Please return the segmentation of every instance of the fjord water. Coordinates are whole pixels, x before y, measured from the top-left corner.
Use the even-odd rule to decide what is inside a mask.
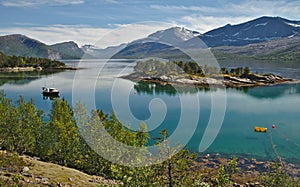
[[[73,86],[76,71],[53,72],[46,74],[35,73],[0,74],[1,84],[0,89],[5,91],[6,95],[16,101],[19,95],[23,95],[27,100],[33,98],[38,108],[46,111],[45,120],[49,119],[47,115],[51,109],[52,101],[41,96],[41,87],[45,86],[59,88],[62,98],[66,99],[72,106],[72,92],[76,92],[84,101],[87,92],[94,92],[96,107],[110,113],[115,109],[113,104],[126,100],[130,109],[129,113],[139,120],[146,121],[151,115],[149,107],[154,98],[163,101],[164,105],[153,105],[152,116],[158,115],[166,110],[166,115],[162,122],[147,124],[151,137],[158,137],[159,131],[165,128],[169,130],[170,134],[175,130],[180,119],[183,110],[187,110],[191,119],[200,110],[199,121],[191,139],[187,145],[191,151],[198,152],[199,145],[211,114],[211,94],[224,94],[220,89],[175,89],[171,86],[165,86],[142,83],[134,83],[128,80],[117,78],[121,75],[127,74],[133,71],[134,61],[118,60],[108,62],[99,60],[85,60],[80,62],[76,61],[66,61],[66,65],[85,67],[85,69],[79,70],[82,86],[74,91]],[[278,153],[282,158],[291,162],[300,163],[300,107],[300,84],[285,84],[276,86],[239,89],[230,88],[226,90],[226,110],[221,129],[212,145],[202,154],[211,153],[218,153],[224,156],[236,155],[264,159],[276,159],[270,140],[271,135]],[[283,64],[268,65],[252,63],[251,70],[261,72],[272,72],[287,77],[300,79],[300,67]],[[126,125],[135,130],[138,126],[138,122],[130,117],[125,110],[116,110],[118,118]],[[181,98],[192,102],[196,95],[200,107],[194,107],[194,105],[181,109]],[[254,133],[254,126],[263,126],[268,128],[268,133]],[[191,133],[191,124],[187,123],[181,133],[183,137]],[[93,77],[91,71],[99,71],[99,76]],[[112,94],[112,90],[117,86],[117,93]],[[234,66],[234,64],[228,64],[225,66]],[[275,124],[275,130],[270,127]],[[123,97],[124,93],[129,97]],[[91,84],[94,89],[90,90]]]

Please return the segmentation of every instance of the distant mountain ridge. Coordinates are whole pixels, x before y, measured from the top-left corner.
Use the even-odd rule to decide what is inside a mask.
[[[243,23],[236,25],[232,25],[228,24],[223,27],[218,28],[205,33],[198,37],[202,40],[210,47],[223,46],[241,46],[256,43],[274,40],[274,39],[278,39],[291,36],[295,34],[300,33],[300,21],[292,21],[279,17],[261,17],[256,19]]]
[[[250,56],[258,54],[262,51],[267,54],[273,55],[280,54],[291,56],[290,55],[298,54],[298,47],[285,46],[291,44],[292,38],[300,35],[300,21],[293,21],[279,17],[268,17],[264,16],[256,19],[235,25],[228,24],[222,27],[214,29],[202,34],[198,32],[187,29],[183,27],[174,27],[155,32],[144,38],[138,39],[127,44],[121,44],[118,46],[110,46],[104,49],[101,49],[91,45],[85,45],[80,48],[75,42],[71,41],[52,45],[48,45],[23,35],[16,35],[0,36],[0,51],[8,55],[27,56],[55,59],[80,59],[83,55],[87,58],[135,58],[158,57],[181,57],[186,55],[179,49],[193,49],[210,47],[221,53],[240,54],[247,54],[252,53]],[[292,44],[296,46],[300,45],[297,40]],[[277,51],[271,48],[272,45],[276,45]],[[253,44],[262,44],[257,46]],[[267,43],[275,41],[275,43]],[[261,50],[257,49],[258,46]]]
[[[123,49],[128,45],[126,44],[122,44],[118,46],[112,46],[102,49],[97,47],[93,45],[85,45],[81,47],[81,48],[85,54],[84,58],[86,58],[90,56],[92,58],[106,59],[110,59],[113,55],[117,53]]]
[[[238,57],[236,56],[243,57],[254,57],[259,59],[274,60],[287,60],[300,61],[300,35],[298,34],[299,35],[295,35],[292,37],[287,37],[275,40],[246,45],[244,46],[224,46],[216,47],[212,48],[212,51],[215,55],[221,59],[224,58],[232,58],[233,56]]]
[[[199,32],[190,30],[183,27],[172,27],[165,30],[161,30],[149,35],[145,38],[139,39],[129,43],[129,45],[138,43],[155,42],[163,43],[175,46],[176,45],[189,40],[200,35],[200,33]]]
[[[82,49],[80,49],[76,43],[72,42],[65,42],[53,45],[47,45],[39,41],[20,34],[14,34],[12,35],[0,36],[0,51],[7,55],[26,56],[36,57],[38,58],[61,59],[68,59],[81,58],[84,53]]]
[[[29,38],[26,36],[18,34],[12,34],[14,35],[1,36],[0,39],[0,51],[7,55],[26,56],[39,57],[43,57],[52,58],[60,54],[56,53],[58,52],[53,51],[45,44],[38,41],[34,39]]]
[[[134,53],[134,48],[130,45],[134,44],[137,51],[138,51],[144,46],[146,42],[150,41],[153,42],[148,44],[147,49],[151,50],[155,49],[156,42],[166,44],[184,50],[202,48],[211,47],[232,46],[231,50],[235,46],[244,46],[266,42],[271,42],[277,40],[281,40],[276,43],[276,45],[284,45],[288,44],[283,40],[299,35],[300,31],[300,21],[291,21],[283,18],[277,17],[261,17],[256,19],[243,23],[236,25],[226,25],[222,27],[209,31],[203,34],[197,33],[197,35],[188,39],[184,40],[176,40],[179,42],[173,42],[173,40],[163,40],[167,38],[166,33],[171,33],[171,37],[174,32],[166,32],[169,30],[176,30],[177,32],[181,31],[177,27],[154,33],[156,38],[164,38],[161,40],[154,41],[150,38],[153,34],[143,39],[137,40],[130,43],[121,52],[123,58],[130,58]],[[272,50],[269,46],[271,45],[266,45],[266,51],[268,54],[268,50]],[[155,54],[149,51],[144,54],[150,54],[155,56]],[[150,57],[146,55],[143,56],[139,55],[140,58]],[[160,52],[157,56],[162,57]],[[231,51],[221,50],[224,52],[229,52]],[[116,54],[115,57],[119,57],[119,54]],[[165,49],[164,53],[167,54],[168,53]],[[151,48],[149,45],[154,45]],[[192,30],[188,32],[193,33]],[[255,54],[251,54],[252,57]],[[182,35],[185,36],[184,32]],[[182,31],[186,32],[184,29]],[[282,52],[285,54],[287,52]]]
[[[80,48],[78,46],[75,42],[71,41],[67,42],[66,42],[55,44],[50,46],[50,49],[61,53],[61,58],[64,59],[73,59],[80,58],[84,55],[84,51]]]
[[[114,58],[139,58],[150,57],[171,58],[189,58],[188,56],[178,49],[179,45],[184,42],[200,35],[200,33],[195,31],[189,30],[183,27],[172,27],[165,30],[158,31],[150,35],[145,38],[139,39],[129,43],[127,46],[111,57]]]
[[[189,59],[191,58],[178,49],[177,49],[172,46],[167,45],[162,43],[154,42],[146,42],[144,43],[134,43],[119,51],[119,52],[115,54],[110,58],[117,59],[139,59],[149,57],[156,57],[168,59]]]

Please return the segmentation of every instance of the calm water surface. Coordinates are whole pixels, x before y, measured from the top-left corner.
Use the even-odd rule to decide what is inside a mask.
[[[198,89],[181,89],[177,91],[172,87],[141,83],[136,84],[128,80],[116,78],[120,75],[130,73],[134,64],[132,61],[112,61],[105,65],[105,69],[99,72],[104,67],[105,61],[87,60],[79,64],[80,67],[86,67],[86,69],[80,70],[80,75],[82,85],[81,89],[73,90],[75,71],[67,71],[48,74],[21,73],[17,74],[0,74],[1,90],[4,90],[8,97],[16,100],[21,94],[27,99],[33,98],[38,108],[43,109],[46,114],[50,111],[52,101],[41,96],[41,86],[55,87],[59,89],[61,93],[61,97],[72,103],[72,92],[76,90],[76,95],[81,95],[83,102],[91,91],[95,93],[95,103],[97,108],[109,113],[113,110],[113,103],[122,102],[123,99],[128,100],[128,104],[132,115],[139,120],[147,120],[151,115],[149,105],[153,99],[158,99],[164,103],[164,107],[161,105],[154,106],[154,116],[159,114],[166,108],[166,116],[159,125],[154,122],[147,124],[150,131],[151,136],[156,137],[161,129],[166,128],[171,132],[175,130],[176,126],[180,119],[181,110],[186,110],[189,115],[194,116],[196,111],[200,111],[198,126],[187,146],[190,150],[198,152],[198,147],[209,119],[211,112],[211,94],[223,94],[224,92],[219,89],[208,90]],[[269,132],[272,132],[272,138],[278,152],[285,160],[300,163],[300,84],[289,84],[266,87],[243,89],[244,90],[232,89],[226,89],[226,111],[223,123],[220,131],[212,145],[202,154],[209,153],[219,153],[224,156],[237,155],[251,157],[256,157],[262,159],[274,159],[275,155],[270,142]],[[300,79],[300,67],[284,65],[261,65],[254,64],[251,67],[252,71],[265,72],[272,72],[287,77]],[[126,111],[118,110],[117,114],[122,122],[134,128],[138,126],[137,121],[126,115]],[[180,101],[180,97],[184,97],[187,100],[191,100],[198,96],[199,107],[195,108],[194,105],[181,109]],[[269,133],[255,133],[253,129],[255,125],[260,126],[264,126],[268,128]],[[182,131],[182,136],[188,136],[189,130],[191,124],[187,123],[185,130]],[[67,65],[77,66],[78,61],[66,61]],[[118,87],[112,97],[111,91],[116,85]],[[275,124],[276,128],[271,130],[271,124]],[[122,98],[125,92],[128,97]],[[95,71],[99,73],[95,77]]]

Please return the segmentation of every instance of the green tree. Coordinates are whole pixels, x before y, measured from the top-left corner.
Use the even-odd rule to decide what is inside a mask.
[[[140,147],[144,146],[148,143],[149,135],[148,130],[147,132],[147,127],[146,123],[142,122],[140,125],[140,126],[136,133],[136,145],[134,146]]]
[[[37,146],[40,128],[42,124],[42,111],[38,110],[35,106],[32,99],[28,102],[25,101],[24,97],[20,96],[20,98],[17,102],[17,106],[13,105],[11,100],[6,98],[5,94],[2,91],[0,98],[0,115],[1,120],[0,125],[1,132],[0,141],[2,138],[2,143],[5,148],[11,151],[19,152],[17,153],[22,154],[25,152],[35,152]]]
[[[221,187],[225,187],[230,185],[231,184],[232,176],[235,173],[239,171],[238,167],[237,166],[238,162],[237,161],[237,157],[234,156],[229,162],[227,165],[221,165],[218,171],[218,176],[212,180],[215,186]]]
[[[14,144],[13,146],[14,140],[14,138],[11,133],[15,132],[14,131],[14,123],[16,123],[16,117],[17,119],[16,112],[16,111],[12,105],[12,103],[11,99],[7,99],[5,94],[2,90],[0,93],[0,133],[0,140],[1,146],[9,150],[14,150]]]
[[[106,114],[99,110],[93,110],[90,115],[91,116],[87,115],[87,111],[84,105],[80,103],[76,103],[74,110],[74,113],[76,118],[77,126],[79,127],[80,137],[80,152],[81,154],[77,157],[79,158],[76,164],[76,167],[90,174],[99,175],[104,175],[109,176],[110,172],[109,171],[111,163],[107,161],[100,156],[95,152],[103,147],[102,145],[104,141],[99,134],[100,134],[98,127],[100,123],[107,123],[108,119]]]
[[[20,96],[19,100],[17,102],[18,124],[16,124],[19,130],[17,130],[18,135],[18,139],[19,145],[15,148],[19,153],[30,152],[36,152],[38,148],[38,141],[40,137],[40,129],[43,123],[42,120],[43,111],[37,109],[32,99],[28,102],[26,102],[24,97]]]
[[[263,185],[267,187],[280,186],[291,187],[300,186],[300,179],[298,178],[293,178],[290,176],[289,175],[283,163],[277,162],[273,163],[272,162],[270,166],[269,167],[269,171],[263,174],[261,178],[262,184]]]
[[[49,158],[50,160],[55,161],[61,165],[73,166],[76,161],[78,160],[78,156],[80,152],[80,138],[77,126],[73,117],[73,112],[67,102],[63,99],[57,99],[53,101],[52,108],[50,114],[50,121],[46,124],[44,128],[43,137],[44,143],[42,144],[45,151],[43,155],[45,158]]]
[[[249,67],[244,67],[243,72],[243,76],[249,75],[251,72]]]
[[[231,183],[229,174],[226,172],[225,167],[224,165],[221,165],[218,171],[218,175],[217,177],[213,179],[214,186],[220,187],[224,187],[229,186],[230,182]]]
[[[169,142],[167,139],[169,135],[167,130],[163,129],[160,133],[160,137],[156,138],[157,144],[161,147],[160,151],[160,155],[164,158],[168,158],[167,160],[156,166],[155,165],[156,177],[160,186],[170,186],[168,187],[177,186],[194,186],[198,183],[201,178],[201,174],[196,170],[192,170],[197,154],[193,153],[190,153],[188,149],[183,149],[179,146],[175,146],[171,147]]]
[[[228,74],[229,73],[226,67],[222,67],[220,73],[224,74]]]

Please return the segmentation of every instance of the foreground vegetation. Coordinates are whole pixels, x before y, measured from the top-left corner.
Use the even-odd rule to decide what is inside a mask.
[[[7,150],[9,154],[2,154],[0,161],[0,168],[6,172],[11,171],[11,180],[4,179],[0,179],[0,185],[18,185],[23,177],[19,174],[26,162],[18,156],[24,154],[38,157],[44,161],[50,162],[77,169],[86,173],[103,177],[117,181],[117,185],[134,186],[226,186],[231,185],[239,170],[237,166],[237,158],[233,158],[231,161],[220,165],[218,168],[204,169],[196,162],[197,154],[191,153],[187,149],[183,149],[173,156],[170,155],[169,159],[157,165],[141,167],[136,168],[123,166],[113,163],[104,159],[92,150],[81,136],[73,114],[76,112],[86,113],[84,107],[80,104],[72,110],[65,100],[57,99],[53,101],[52,109],[49,115],[50,120],[46,122],[43,119],[44,115],[42,110],[37,109],[33,101],[26,101],[22,96],[15,104],[2,93],[0,95],[0,146],[3,150]],[[93,121],[93,116],[98,116],[106,130],[117,140],[129,145],[139,147],[143,147],[147,145],[149,138],[145,124],[141,124],[140,129],[135,132],[128,130],[116,117],[114,113],[110,115],[104,114],[101,110],[92,111],[88,121]],[[276,167],[270,168],[270,172],[266,173],[262,179],[266,186],[299,186],[299,180],[290,177],[280,165]],[[168,137],[168,132],[164,129],[155,139],[158,145],[163,146],[167,146],[170,152],[174,151],[165,139]],[[118,157],[118,155],[112,154],[111,157]],[[92,125],[86,128],[92,130]],[[105,151],[109,152],[111,151],[108,147]],[[29,169],[35,167],[28,165]],[[100,144],[103,140],[98,140]]]
[[[39,161],[37,157],[21,156],[17,154],[4,151],[0,151],[0,164],[2,168],[0,174],[0,186],[29,186],[27,187],[36,186],[78,186],[82,187],[97,186],[119,186],[123,183],[117,181],[106,179],[104,177],[89,175],[75,169],[70,168],[62,166],[48,162]]]

